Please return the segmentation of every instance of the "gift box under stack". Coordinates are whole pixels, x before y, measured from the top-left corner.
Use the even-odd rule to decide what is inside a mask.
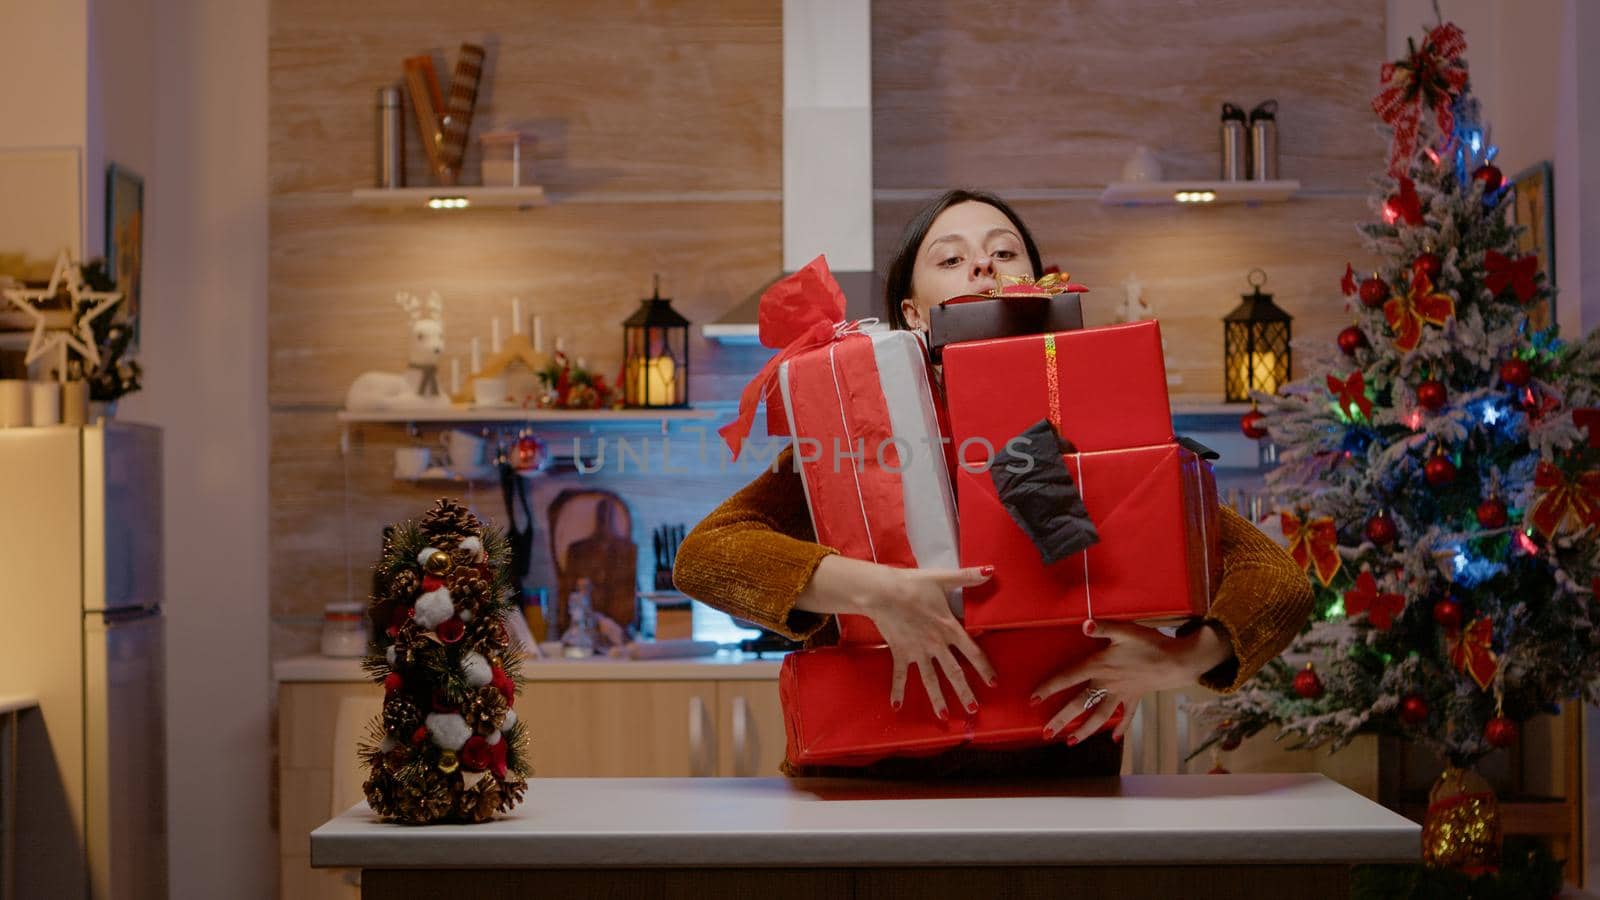
[[[996,631],[975,639],[996,670],[998,686],[990,688],[968,668],[968,680],[979,702],[978,713],[968,715],[947,685],[944,689],[949,718],[938,719],[916,673],[912,673],[901,710],[893,710],[887,701],[893,661],[887,648],[879,646],[838,646],[788,654],[780,668],[779,689],[785,715],[787,759],[797,765],[862,766],[887,757],[932,756],[964,745],[999,750],[1040,745],[1044,726],[1074,695],[1064,694],[1036,706],[1029,703],[1033,689],[1068,664],[1096,650],[1103,642],[1085,637],[1078,627]],[[1113,729],[1122,721],[1119,710],[1099,730]],[[1063,738],[1087,716],[1083,712],[1062,733]]]
[[[1067,625],[1092,617],[1163,625],[1205,613],[1220,572],[1220,541],[1215,483],[1209,464],[1173,439],[1158,324],[1144,322],[1078,331],[961,343],[944,349],[944,373],[951,427],[962,465],[956,477],[963,565],[994,565],[995,573],[986,583],[964,591],[964,621],[969,631]],[[1100,537],[1099,542],[1058,562],[1046,564],[1030,539],[1002,504],[987,466],[991,453],[1044,417],[1079,451],[1062,456]]]

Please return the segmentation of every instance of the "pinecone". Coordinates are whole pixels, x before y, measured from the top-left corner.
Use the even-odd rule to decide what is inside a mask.
[[[395,780],[387,774],[375,771],[363,784],[363,793],[369,805],[375,813],[383,817],[390,817],[394,815],[393,803]]]
[[[459,797],[458,810],[458,817],[469,822],[483,822],[493,818],[502,805],[502,790],[493,777],[483,777],[473,787],[463,790]]]
[[[422,530],[430,545],[441,549],[454,548],[465,538],[479,534],[483,527],[481,521],[464,507],[452,500],[441,499],[436,502],[436,506],[425,515],[422,522]]]
[[[409,736],[422,721],[422,713],[418,705],[412,698],[400,693],[395,693],[386,699],[383,706],[383,720],[386,731],[403,739]]]
[[[494,686],[484,686],[473,692],[467,699],[462,708],[462,715],[475,732],[486,737],[498,730],[508,706],[502,693]]]
[[[508,639],[499,614],[492,611],[486,614],[476,614],[471,622],[467,623],[464,639],[467,645],[481,652],[487,652],[504,649]]]
[[[490,583],[483,578],[477,569],[457,566],[452,571],[448,586],[452,598],[459,608],[469,610],[476,614],[487,601],[491,587]]]
[[[415,599],[421,586],[421,582],[416,570],[408,568],[400,571],[393,576],[389,581],[386,592],[386,599],[393,603],[409,603]]]
[[[411,824],[428,824],[449,816],[454,806],[454,797],[448,777],[431,768],[426,768],[413,780],[400,782],[394,796],[393,816]]]
[[[509,780],[500,782],[500,802],[499,811],[508,812],[520,802],[527,788],[526,782],[521,780]]]

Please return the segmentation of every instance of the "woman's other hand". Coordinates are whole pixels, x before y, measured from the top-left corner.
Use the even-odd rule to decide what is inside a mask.
[[[1109,644],[1047,679],[1035,689],[1032,700],[1035,704],[1080,685],[1084,687],[1048,722],[1043,736],[1048,740],[1060,733],[1071,721],[1083,713],[1086,700],[1095,689],[1107,692],[1091,706],[1090,715],[1065,738],[1070,746],[1096,733],[1120,706],[1126,711],[1123,719],[1113,731],[1113,738],[1120,741],[1142,696],[1153,691],[1185,687],[1195,683],[1201,675],[1225,661],[1233,654],[1229,643],[1213,629],[1205,626],[1183,637],[1169,637],[1152,628],[1137,625],[1089,620],[1082,626],[1086,636],[1108,639]]]
[[[894,658],[889,702],[896,710],[902,707],[910,668],[914,667],[937,715],[943,720],[949,713],[937,672],[942,672],[969,714],[977,711],[977,700],[958,657],[964,657],[990,687],[997,683],[993,667],[949,609],[947,594],[952,589],[979,584],[989,579],[990,567],[947,570],[901,569],[832,554],[821,561],[795,606],[815,612],[858,614],[868,617],[880,631]]]

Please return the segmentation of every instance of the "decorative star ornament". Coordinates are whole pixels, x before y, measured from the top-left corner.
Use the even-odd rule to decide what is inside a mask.
[[[25,366],[64,345],[80,354],[90,367],[99,366],[99,352],[92,335],[92,323],[122,299],[122,292],[105,292],[88,290],[82,280],[81,272],[64,248],[59,255],[47,287],[40,289],[7,289],[3,291],[5,298],[33,320],[33,328],[24,361]],[[67,292],[74,323],[71,329],[53,331],[47,330],[45,312],[38,306],[53,299],[64,287]],[[94,306],[80,317],[77,311],[83,301],[94,301]]]

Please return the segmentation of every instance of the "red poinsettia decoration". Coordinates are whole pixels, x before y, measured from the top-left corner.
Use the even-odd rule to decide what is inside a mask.
[[[1370,419],[1372,411],[1372,403],[1365,393],[1364,376],[1362,370],[1355,370],[1344,382],[1331,375],[1325,376],[1328,390],[1336,397],[1340,410],[1352,419],[1356,417],[1357,411],[1364,417]]]
[[[491,669],[491,679],[490,684],[500,691],[508,704],[514,702],[515,686],[514,682],[502,667],[495,665]]]
[[[1591,470],[1573,478],[1548,461],[1540,461],[1536,467],[1534,477],[1536,496],[1529,510],[1528,519],[1547,539],[1561,534],[1575,532],[1587,525],[1600,526],[1600,470]]]
[[[1492,648],[1492,622],[1487,616],[1481,616],[1465,628],[1448,635],[1451,662],[1457,671],[1470,676],[1481,689],[1487,689],[1497,670],[1497,658]]]
[[[1384,305],[1385,320],[1394,334],[1394,345],[1403,352],[1413,351],[1421,341],[1424,322],[1440,326],[1445,324],[1455,315],[1454,301],[1449,295],[1436,291],[1432,282],[1424,273],[1419,272],[1414,274],[1409,290],[1403,294],[1396,293]]]
[[[1302,523],[1302,519],[1289,511],[1280,513],[1283,534],[1289,543],[1289,551],[1295,562],[1308,571],[1314,570],[1319,580],[1325,585],[1329,584],[1340,568],[1341,562],[1337,548],[1337,531],[1332,517],[1318,517]]]
[[[1538,260],[1535,255],[1527,255],[1514,260],[1490,249],[1485,255],[1484,266],[1488,273],[1484,283],[1493,296],[1499,297],[1509,286],[1520,303],[1526,303],[1533,299],[1537,292],[1536,279]]]
[[[1409,226],[1422,226],[1424,222],[1419,195],[1417,194],[1413,180],[1405,176],[1400,176],[1398,180],[1399,191],[1387,199],[1383,208],[1384,221],[1390,225],[1401,222]]]
[[[1381,630],[1389,630],[1396,616],[1405,608],[1405,596],[1397,593],[1379,592],[1375,578],[1370,571],[1363,571],[1356,577],[1356,588],[1343,594],[1346,613],[1350,615],[1366,613],[1371,624]]]
[[[1398,175],[1404,172],[1415,149],[1419,126],[1425,111],[1434,113],[1440,137],[1452,135],[1454,122],[1452,106],[1467,86],[1468,76],[1465,63],[1460,57],[1467,47],[1463,33],[1452,23],[1444,23],[1429,32],[1420,47],[1408,40],[1409,52],[1404,59],[1383,65],[1380,74],[1382,89],[1372,102],[1372,107],[1382,120],[1394,129],[1389,165],[1389,174]]]

